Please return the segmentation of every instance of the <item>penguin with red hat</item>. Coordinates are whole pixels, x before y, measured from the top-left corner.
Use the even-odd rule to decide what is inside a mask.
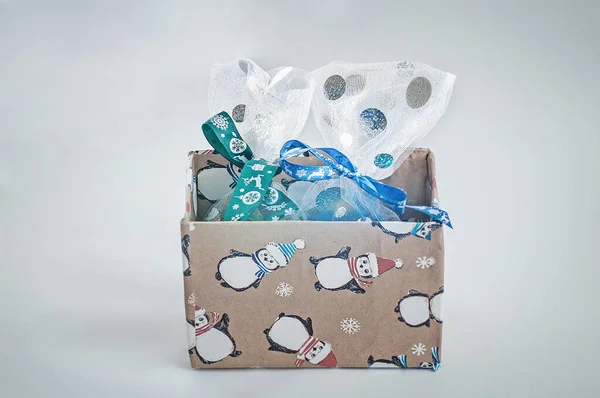
[[[372,279],[380,276],[384,273],[392,269],[400,269],[404,263],[399,259],[394,260],[378,257],[373,253],[362,254],[357,257],[350,257],[349,255],[351,248],[347,246],[341,249],[336,255],[319,258],[311,257],[310,260],[315,267],[315,274],[318,280],[315,284],[315,288],[318,292],[322,289],[334,291],[345,290],[349,290],[354,293],[360,294],[364,294],[369,286],[373,283]]]
[[[227,357],[238,357],[242,353],[236,349],[236,343],[228,330],[230,319],[226,313],[222,314],[215,312],[209,312],[197,305],[193,304],[194,308],[194,320],[188,319],[187,318],[190,344],[189,353],[191,355],[195,354],[201,362],[208,365],[222,360]]]
[[[323,367],[337,367],[337,361],[330,343],[314,337],[313,334],[312,319],[308,318],[304,319],[296,315],[288,315],[281,313],[271,327],[264,331],[270,346],[269,351],[281,352],[289,354],[296,354],[295,367],[302,367],[306,362]]]

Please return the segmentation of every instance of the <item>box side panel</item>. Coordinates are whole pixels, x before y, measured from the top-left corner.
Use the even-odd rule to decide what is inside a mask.
[[[427,156],[427,163],[429,179],[429,184],[431,191],[431,198],[430,205],[438,205],[439,201],[439,195],[437,187],[436,176],[436,168],[435,157],[433,152],[429,150]]]
[[[189,354],[195,345],[195,334],[193,301],[189,299],[194,298],[194,285],[192,282],[191,260],[190,251],[194,249],[190,247],[190,234],[196,226],[183,218],[180,223],[182,260],[182,266],[184,281],[184,295],[186,307],[185,314],[186,318],[187,342],[188,352]],[[190,365],[194,366],[193,361]]]
[[[427,158],[431,191],[431,205],[435,206],[439,206],[439,193],[437,185],[437,178],[435,156],[432,150],[428,150]],[[440,285],[443,291],[444,282],[445,264],[444,233],[445,227],[440,227],[437,238],[438,242],[439,252],[438,256],[441,261],[439,273],[440,279]],[[442,335],[440,332],[440,347],[442,343]],[[440,353],[440,359],[441,357],[441,351]]]
[[[194,152],[190,152],[187,157],[186,164],[186,181],[184,201],[185,204],[183,220],[190,221],[195,221],[195,215],[194,198],[196,181],[195,180],[195,176],[193,172],[194,168],[194,158],[195,160]]]
[[[376,225],[364,222],[206,222],[182,223],[182,234],[189,237],[190,276],[185,276],[186,318],[210,325],[197,332],[190,324],[190,360],[194,368],[296,367],[296,353],[291,352],[307,335],[307,330],[312,329],[314,337],[326,342],[324,354],[330,345],[340,367],[358,368],[371,366],[403,367],[399,361],[402,356],[409,367],[419,367],[422,362],[432,362],[432,347],[441,350],[441,325],[432,314],[438,317],[442,294],[444,260],[440,229],[433,230],[430,241],[409,234],[399,239]],[[353,279],[346,256],[357,258],[356,264],[365,264],[378,277]],[[259,277],[261,269],[251,257],[252,253],[274,260],[276,268]],[[320,367],[307,361],[303,367]],[[277,321],[282,313],[286,314],[286,321]],[[395,223],[410,227],[412,223]],[[195,311],[194,304],[204,309]],[[287,344],[288,348],[282,351],[281,347]]]
[[[407,204],[412,205],[431,205],[431,199],[430,170],[428,166],[428,158],[431,153],[430,149],[416,148],[402,164],[400,168],[391,176],[383,180],[383,183],[403,189],[407,194]]]

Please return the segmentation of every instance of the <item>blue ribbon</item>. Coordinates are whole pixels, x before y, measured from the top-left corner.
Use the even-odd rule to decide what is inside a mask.
[[[313,181],[327,180],[334,178],[345,177],[355,181],[358,186],[372,196],[377,198],[396,213],[402,215],[407,207],[425,214],[437,222],[452,227],[447,211],[435,207],[423,206],[406,206],[407,194],[401,189],[384,184],[373,178],[360,173],[356,167],[344,154],[333,148],[312,148],[297,140],[289,140],[281,147],[279,165],[286,174],[298,180]],[[308,152],[323,162],[325,166],[304,166],[291,163],[287,159],[300,156]],[[329,157],[323,155],[319,151],[326,153]]]

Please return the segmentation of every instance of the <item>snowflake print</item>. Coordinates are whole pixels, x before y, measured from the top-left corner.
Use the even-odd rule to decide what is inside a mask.
[[[340,323],[340,329],[345,333],[349,334],[353,334],[357,333],[360,329],[360,324],[356,319],[352,318],[344,318]]]
[[[278,216],[274,216],[270,219],[273,221],[278,221],[280,218]]]
[[[308,172],[304,169],[301,169],[297,172],[297,176],[300,177],[304,177],[307,173]]]
[[[440,210],[436,209],[431,209],[430,208],[429,213],[433,215],[437,215],[440,214]]]
[[[271,205],[265,206],[263,205],[265,210],[272,211],[281,211],[286,205],[286,203],[282,203],[278,205]]]
[[[222,130],[223,130],[227,129],[228,125],[228,122],[226,118],[222,115],[215,115],[211,120],[212,124],[216,126],[218,128]]]
[[[259,201],[261,197],[260,193],[256,191],[250,191],[242,196],[242,200],[244,204],[249,205],[251,205]]]
[[[232,207],[233,210],[235,210],[239,209],[239,205],[238,204],[234,204]]]
[[[420,343],[413,345],[413,347],[411,348],[413,355],[415,355],[419,356],[424,355],[426,351],[426,347],[424,344]]]
[[[432,257],[426,257],[425,256],[417,258],[416,262],[416,266],[422,269],[428,268],[435,264],[435,259]]]
[[[221,139],[222,138],[225,138],[225,134],[220,134]]]
[[[293,291],[293,286],[287,283],[283,282],[282,282],[277,285],[276,291],[275,289],[275,294],[280,297],[290,297]]]
[[[278,191],[270,187],[269,187],[266,194],[265,195],[265,202],[268,204],[273,204],[278,200],[279,196],[279,195]]]
[[[243,193],[245,191],[243,190],[245,189],[241,188],[238,190]]]
[[[247,144],[243,141],[239,139],[235,138],[233,138],[232,140],[231,138],[229,145],[230,149],[234,154],[238,154],[243,152],[247,148]]]
[[[289,216],[293,214],[294,213],[294,209],[290,207],[291,208],[286,209],[284,212],[285,216]]]
[[[193,306],[195,303],[195,296],[193,292],[192,295],[191,293],[187,300],[188,305]]]

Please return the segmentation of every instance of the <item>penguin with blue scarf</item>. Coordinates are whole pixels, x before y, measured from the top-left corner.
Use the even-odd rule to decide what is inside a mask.
[[[215,276],[223,287],[230,288],[238,292],[245,291],[251,287],[258,288],[263,278],[277,269],[287,266],[292,257],[298,249],[305,249],[305,242],[301,239],[296,239],[291,244],[283,243],[270,243],[250,254],[243,253],[232,249],[230,255],[221,259],[217,267],[218,270]]]

